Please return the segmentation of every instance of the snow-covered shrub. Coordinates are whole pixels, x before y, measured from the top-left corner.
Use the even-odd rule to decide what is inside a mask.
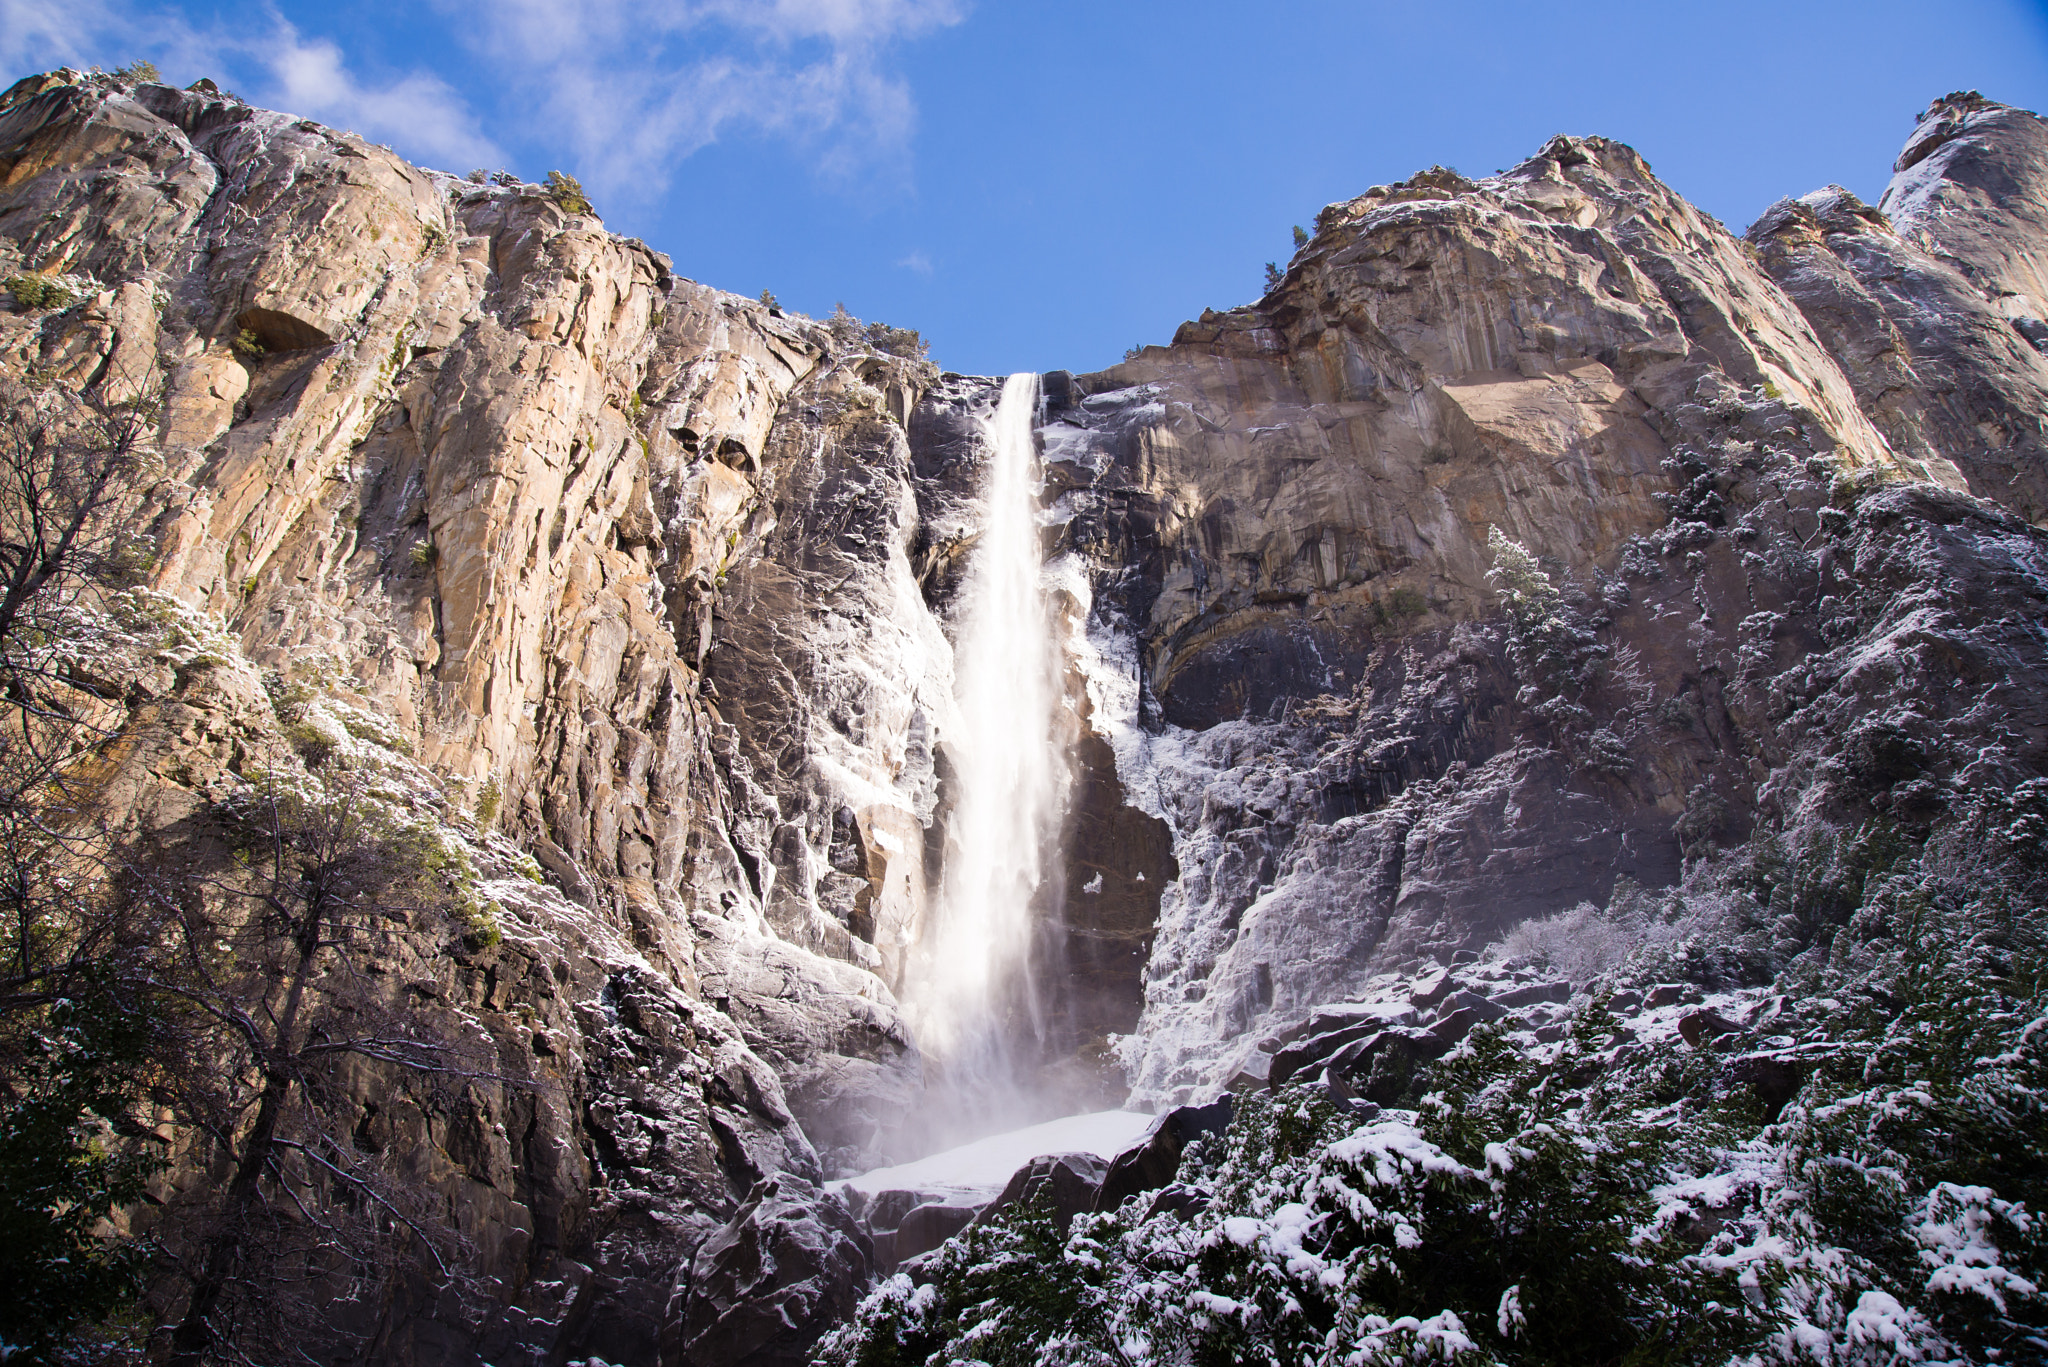
[[[1623,1030],[1597,998],[1572,1012],[1563,1041],[1535,1050],[1505,1022],[1483,1026],[1420,1077],[1420,1107],[1361,1119],[1312,1086],[1247,1096],[1218,1153],[1190,1152],[1179,1178],[1210,1193],[1205,1209],[1146,1218],[1146,1196],[1059,1230],[1044,1210],[1013,1211],[945,1246],[919,1279],[891,1278],[822,1351],[832,1367],[917,1363],[1334,1366],[1424,1362],[1548,1367],[1600,1362],[1734,1367],[2048,1363],[2048,853],[2048,783],[2028,781],[1976,796],[1923,844],[1884,826],[1763,839],[1706,861],[1676,893],[1657,901],[1626,889],[1604,913],[1585,906],[1525,930],[1517,954],[1563,956],[1575,939],[1589,941],[1580,968],[1613,981],[1754,970],[1762,931],[1792,951],[1747,1024],[1688,1045],[1676,1035]]]
[[[1657,1188],[1684,1154],[1701,1153],[1712,1123],[1591,1123],[1492,1031],[1453,1060],[1417,1117],[1390,1112],[1361,1124],[1319,1090],[1302,1087],[1248,1097],[1214,1166],[1198,1159],[1181,1173],[1214,1192],[1210,1206],[1185,1223],[1171,1214],[1144,1218],[1145,1196],[1113,1214],[1078,1217],[1063,1240],[1042,1211],[1019,1212],[972,1230],[940,1252],[926,1286],[892,1278],[826,1346],[821,1360],[849,1367],[904,1362],[1215,1364],[1328,1367],[1418,1363],[1677,1362],[1703,1342],[1727,1353],[1760,1340],[1764,1325],[1740,1295],[1735,1274],[1701,1264],[1682,1235],[1655,1226]],[[1598,1044],[1604,1016],[1587,1014],[1562,1070],[1580,1069]]]
[[[1683,927],[1661,920],[1651,899],[1623,894],[1612,899],[1605,910],[1585,901],[1553,916],[1518,922],[1489,952],[1494,958],[1544,967],[1573,984],[1585,986],[1620,970],[1644,950],[1666,947],[1682,936]]]

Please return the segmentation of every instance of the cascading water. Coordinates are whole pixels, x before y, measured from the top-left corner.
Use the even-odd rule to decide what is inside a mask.
[[[941,891],[924,933],[906,1004],[925,1054],[938,1066],[956,1134],[1021,1122],[1039,1107],[1026,1076],[1047,1031],[1041,986],[1033,971],[1033,943],[1049,903],[1056,923],[1056,842],[1069,778],[1064,749],[1056,736],[1056,712],[1062,695],[1059,650],[1046,601],[1038,517],[1040,477],[1034,439],[1039,389],[1037,374],[1008,376],[989,433],[993,447],[984,490],[985,519],[968,561],[955,612],[955,691],[959,726],[946,742],[956,779]]]

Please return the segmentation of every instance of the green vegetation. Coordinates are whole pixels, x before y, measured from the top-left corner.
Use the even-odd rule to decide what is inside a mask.
[[[231,342],[231,347],[234,352],[252,360],[261,359],[266,353],[266,348],[259,337],[251,328],[241,328]]]
[[[595,210],[577,179],[558,170],[551,170],[546,179],[544,191],[564,212],[572,214],[595,214]]]
[[[165,1165],[158,1147],[129,1120],[143,1094],[152,1041],[150,1009],[102,969],[80,973],[66,996],[8,1024],[21,1033],[11,1043],[17,1058],[0,1090],[0,1286],[0,1342],[8,1346],[9,1361],[49,1362],[73,1324],[102,1320],[138,1297],[155,1248],[149,1242],[125,1240],[104,1227],[109,1217],[141,1200],[147,1181]],[[135,1138],[126,1139],[114,1128],[118,1122]]]
[[[1283,273],[1276,262],[1269,261],[1265,265],[1265,281],[1264,288],[1266,293],[1270,293],[1281,286],[1284,279]]]
[[[825,322],[837,345],[847,349],[866,348],[927,368],[931,378],[936,378],[936,368],[932,367],[929,345],[917,330],[898,328],[878,322],[864,324],[847,310],[842,302],[835,305],[834,311]]]
[[[479,826],[487,828],[493,825],[498,817],[502,801],[502,788],[494,775],[486,779],[478,793],[474,811],[476,821]]]
[[[1297,250],[1307,246],[1310,240],[1310,234],[1301,226],[1297,224],[1292,227],[1293,242]]]
[[[1394,589],[1389,595],[1387,602],[1388,613],[1397,618],[1412,618],[1426,615],[1429,610],[1428,600],[1420,590],[1405,586]]]
[[[2048,1361],[2048,1132],[2048,779],[1983,797],[1920,847],[1873,829],[1845,843],[1762,839],[1674,895],[1663,935],[1643,940],[1607,983],[1767,981],[1753,1033],[1685,1040],[1627,1029],[1599,993],[1575,1007],[1555,1048],[1535,1051],[1500,1024],[1477,1026],[1455,1051],[1414,1075],[1407,1111],[1360,1115],[1318,1083],[1246,1096],[1223,1143],[1184,1154],[1178,1180],[1209,1196],[1192,1214],[1150,1214],[1147,1196],[1059,1228],[1044,1209],[1013,1209],[942,1247],[919,1280],[886,1280],[822,1349],[830,1367],[922,1362],[1173,1367],[1454,1363],[1466,1367]],[[1558,945],[1575,953],[1590,936],[1630,924],[1643,893],[1622,887],[1607,917],[1582,916]]]
[[[20,308],[35,310],[61,310],[76,302],[76,297],[61,283],[46,276],[34,274],[19,274],[7,279],[4,283]]]

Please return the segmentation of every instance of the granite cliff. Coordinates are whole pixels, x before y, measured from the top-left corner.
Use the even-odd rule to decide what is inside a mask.
[[[468,859],[497,936],[394,935],[379,969],[407,1009],[450,1035],[487,1034],[500,1080],[449,1097],[368,1068],[344,1103],[381,1144],[415,1152],[479,1262],[474,1295],[404,1289],[358,1326],[384,1362],[797,1362],[870,1272],[870,1234],[818,1185],[905,1154],[926,1068],[898,998],[944,862],[954,718],[949,630],[1000,381],[940,373],[895,329],[802,318],[683,279],[669,259],[540,186],[467,180],[410,166],[384,147],[220,93],[59,72],[0,96],[0,275],[40,283],[0,317],[0,369],[107,396],[161,400],[148,586],[171,636],[138,629],[91,686],[127,712],[109,806],[134,834],[196,828],[260,768],[346,761],[383,776]],[[1204,1101],[1316,1006],[1486,945],[1525,919],[1677,885],[1760,833],[1796,843],[1876,822],[1923,832],[1960,792],[2041,776],[2048,760],[2047,130],[2036,115],[1960,94],[1922,116],[1879,207],[1834,187],[1776,205],[1740,238],[1682,200],[1622,143],[1560,136],[1512,171],[1476,182],[1439,168],[1328,207],[1277,286],[1099,374],[1045,376],[1046,550],[1061,590],[1073,773],[1059,934],[1041,945],[1062,1008],[1039,1063],[1078,1106]],[[1788,918],[1701,968],[1735,982],[1827,945],[1828,928]],[[155,1219],[208,1184],[205,1145],[187,1136]]]

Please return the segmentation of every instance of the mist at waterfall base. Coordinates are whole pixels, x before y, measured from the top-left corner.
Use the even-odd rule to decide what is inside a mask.
[[[948,821],[941,889],[908,974],[904,1004],[926,1067],[927,1090],[918,1114],[904,1119],[900,1147],[925,1152],[1072,1112],[1078,1102],[1058,1068],[1062,1038],[1052,975],[1062,956],[1064,887],[1058,840],[1072,777],[1061,728],[1063,661],[1047,598],[1039,516],[1041,473],[1035,444],[1040,390],[1036,373],[1008,376],[986,434],[989,450],[982,490],[983,517],[951,615],[957,721],[944,742],[958,786]]]

